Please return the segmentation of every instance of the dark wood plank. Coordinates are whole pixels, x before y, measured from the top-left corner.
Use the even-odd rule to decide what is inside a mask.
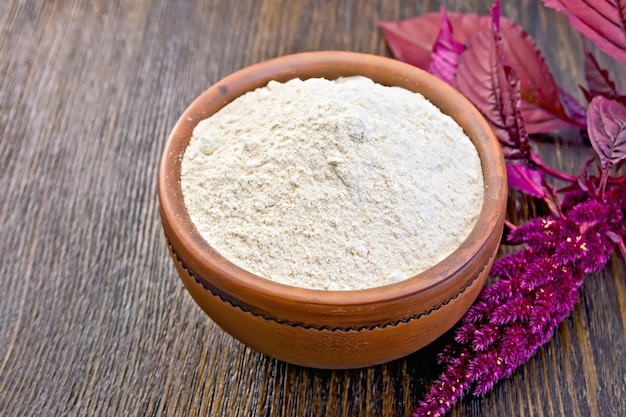
[[[384,365],[353,371],[329,371],[300,368],[265,357],[236,342],[211,322],[186,294],[167,255],[161,231],[156,194],[156,169],[165,140],[177,117],[192,99],[220,78],[244,66],[287,53],[325,49],[336,49],[389,54],[375,20],[397,20],[438,9],[438,1],[369,1],[279,0],[205,1],[141,0],[133,2],[46,1],[8,0],[0,3],[0,270],[0,416],[58,415],[363,416],[408,416],[437,370],[433,359],[446,337],[412,356]],[[452,416],[626,416],[626,289],[624,260],[615,255],[606,269],[587,278],[574,314],[561,325],[554,337],[529,363],[483,398],[468,398],[453,410]],[[580,36],[568,26],[565,18],[530,0],[504,3],[503,14],[522,24],[536,39],[560,83],[571,92],[583,81]],[[591,149],[572,132],[564,132],[560,137],[537,141],[535,146],[546,163],[574,174]],[[513,193],[508,215],[517,223],[543,211],[531,200]],[[491,1],[445,1],[450,10],[486,13]],[[609,68],[623,91],[626,87],[626,71],[601,53],[600,62]]]

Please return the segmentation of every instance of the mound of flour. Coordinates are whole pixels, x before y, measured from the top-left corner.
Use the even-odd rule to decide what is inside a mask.
[[[348,290],[376,287],[408,278],[430,267],[454,251],[472,230],[481,209],[484,189],[481,164],[475,147],[457,124],[420,95],[401,88],[383,86],[363,77],[352,77],[331,81],[323,79],[293,80],[286,83],[272,82],[233,101],[216,114],[198,124],[182,161],[181,184],[185,204],[195,226],[210,245],[230,261],[255,274],[288,285],[315,289]]]

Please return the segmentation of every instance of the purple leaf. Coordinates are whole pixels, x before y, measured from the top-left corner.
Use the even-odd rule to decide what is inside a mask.
[[[521,110],[521,103],[520,82],[513,69],[503,64],[504,58],[502,37],[498,29],[499,25],[499,2],[495,2],[493,9],[493,29],[482,30],[472,37],[467,48],[461,55],[455,81],[456,88],[467,97],[478,108],[488,121],[502,145],[504,154],[507,159],[524,159],[528,157],[530,152],[530,145]]]
[[[559,93],[561,97],[563,103],[567,111],[568,115],[570,119],[575,121],[578,125],[582,127],[586,127],[587,122],[586,109],[578,102],[579,101],[562,88],[559,88]]]
[[[546,197],[547,194],[543,185],[545,176],[545,174],[541,171],[536,170],[520,164],[507,164],[507,174],[509,186],[533,197],[542,199]]]
[[[587,84],[587,90],[583,90],[588,101],[591,101],[594,96],[600,95],[611,99],[615,99],[620,95],[615,84],[611,79],[609,73],[606,69],[601,68],[593,54],[585,49],[584,69],[585,77]]]
[[[440,10],[440,29],[439,34],[433,46],[433,50],[428,68],[428,72],[447,82],[448,84],[452,84],[456,71],[458,63],[458,58],[464,49],[464,45],[454,40],[452,35],[453,31],[450,21],[446,13],[443,4]]]
[[[570,118],[561,100],[558,86],[535,42],[522,28],[503,16],[500,20],[500,32],[503,39],[505,62],[514,69],[521,82],[522,112],[529,133],[542,133],[573,126],[584,127],[577,120]],[[441,13],[427,13],[416,18],[393,22],[379,22],[393,55],[400,60],[430,71],[433,50],[440,34],[441,20]],[[468,40],[482,30],[491,29],[492,19],[488,16],[479,16],[475,14],[455,13],[447,13],[447,20],[451,23],[450,40],[456,44],[467,45]]]
[[[597,153],[600,159],[602,170],[604,175],[608,175],[608,172],[613,166],[626,159],[626,107],[617,101],[608,99],[602,96],[597,96],[590,103],[587,115],[588,117],[588,131],[591,143],[594,149]]]
[[[495,0],[490,9],[491,20],[492,26],[495,30],[496,33],[501,33],[501,4],[500,0]]]
[[[414,18],[399,21],[377,22],[383,31],[386,41],[394,56],[400,60],[426,70],[429,68],[430,56],[440,31],[441,14],[436,12],[423,14]],[[470,13],[447,13],[447,17],[451,24],[456,42],[464,45],[471,36],[483,29],[490,27],[490,18]]]
[[[558,86],[544,58],[532,37],[519,26],[503,19],[501,32],[504,42],[504,51],[505,63],[514,69],[521,82],[522,110],[528,134],[551,132],[549,131],[570,127],[576,124],[575,120],[570,119],[562,102]]]
[[[578,31],[593,42],[602,50],[626,66],[626,0],[542,0],[545,5],[565,14],[570,24]]]
[[[423,16],[413,19],[391,22],[377,22],[383,31],[387,43],[395,58],[425,70],[427,70],[429,65],[432,46],[436,36],[437,25]]]
[[[591,163],[595,160],[595,156],[591,155],[593,156],[588,157],[578,177],[577,184],[580,189],[590,195],[595,195],[595,186],[594,182],[591,177],[589,170]]]
[[[529,102],[524,99],[521,104],[521,109],[527,128],[529,134],[548,133],[557,130],[575,127],[583,127],[584,125],[580,126],[579,121],[568,116],[566,110],[563,111],[566,116],[560,117],[556,117],[554,114],[542,107]],[[565,102],[559,105],[565,107]]]

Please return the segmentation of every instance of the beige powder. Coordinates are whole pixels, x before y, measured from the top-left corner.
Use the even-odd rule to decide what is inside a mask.
[[[481,210],[484,189],[481,166],[475,147],[457,124],[420,95],[398,87],[385,87],[361,76],[332,81],[323,79],[293,80],[286,83],[269,82],[268,86],[242,96],[196,127],[182,162],[181,184],[184,200],[195,226],[210,245],[235,264],[255,274],[289,285],[316,289],[347,290],[375,287],[399,281],[423,271],[449,255],[469,234]]]

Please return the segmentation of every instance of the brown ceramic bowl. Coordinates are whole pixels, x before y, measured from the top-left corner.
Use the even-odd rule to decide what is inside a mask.
[[[223,329],[239,340],[262,353],[298,365],[321,368],[358,368],[386,362],[414,352],[433,341],[453,326],[473,303],[484,283],[495,257],[503,227],[507,191],[505,167],[499,144],[485,121],[467,99],[442,81],[412,66],[384,57],[346,52],[314,52],[286,56],[251,66],[226,77],[201,95],[187,108],[173,129],[163,153],[158,176],[158,189],[161,216],[169,250],[182,281],[198,305]],[[370,289],[350,291],[321,291],[287,286],[259,277],[240,268],[221,256],[203,239],[190,220],[181,196],[180,179],[181,160],[196,125],[245,92],[264,86],[271,80],[284,81],[294,78],[324,77],[330,79],[354,75],[366,76],[381,84],[399,86],[421,93],[460,124],[476,146],[482,163],[485,186],[483,207],[476,225],[464,243],[447,258],[426,271],[399,283]]]

